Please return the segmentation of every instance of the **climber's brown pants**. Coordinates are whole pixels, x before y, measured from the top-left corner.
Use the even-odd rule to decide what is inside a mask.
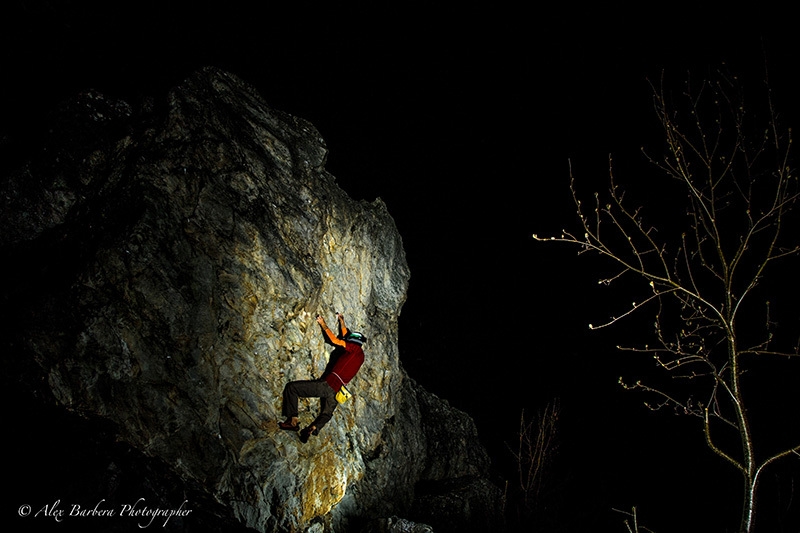
[[[290,382],[284,386],[282,411],[283,415],[288,418],[298,416],[298,403],[300,397],[316,397],[320,398],[320,411],[317,417],[311,425],[315,426],[317,432],[330,421],[332,415],[338,404],[335,398],[335,392],[328,384],[325,380],[302,380]]]

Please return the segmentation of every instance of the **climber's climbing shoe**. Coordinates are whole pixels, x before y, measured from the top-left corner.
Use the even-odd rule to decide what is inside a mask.
[[[299,436],[300,439],[302,443],[307,443],[310,437],[310,436],[314,430],[312,427],[307,427],[300,431]]]

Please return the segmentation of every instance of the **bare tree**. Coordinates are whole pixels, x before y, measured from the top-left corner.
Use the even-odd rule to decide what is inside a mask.
[[[636,507],[633,507],[631,512],[627,512],[614,509],[615,511],[623,514],[630,517],[623,522],[625,526],[628,533],[653,533],[653,531],[639,524],[639,520]]]
[[[561,411],[558,399],[548,403],[544,409],[539,411],[532,417],[526,418],[524,410],[520,413],[519,439],[515,449],[510,447],[517,470],[518,479],[519,501],[514,518],[518,524],[525,524],[529,527],[538,520],[543,493],[549,481],[549,474],[558,451],[558,420]]]
[[[580,200],[570,164],[570,187],[580,222],[579,231],[563,231],[560,236],[544,238],[533,235],[537,241],[565,243],[579,247],[579,253],[597,253],[617,267],[614,275],[598,281],[607,285],[632,277],[639,295],[617,315],[591,329],[604,328],[648,306],[655,314],[653,343],[618,348],[651,355],[670,379],[647,384],[640,381],[622,384],[627,388],[645,391],[658,399],[648,405],[654,409],[666,407],[701,418],[706,445],[742,474],[744,491],[740,532],[752,531],[759,480],[766,466],[790,456],[800,460],[799,413],[788,413],[785,426],[772,429],[775,436],[794,426],[793,442],[784,442],[772,449],[764,449],[775,443],[755,438],[749,407],[755,395],[748,395],[747,384],[764,368],[780,360],[797,358],[800,341],[796,300],[778,282],[795,280],[797,273],[787,269],[800,252],[796,213],[791,211],[798,198],[798,178],[789,165],[791,130],[780,130],[768,82],[760,109],[746,107],[743,86],[735,77],[719,72],[711,80],[705,79],[696,85],[689,79],[674,101],[662,82],[652,86],[654,105],[666,142],[662,157],[646,157],[666,180],[647,179],[648,193],[671,198],[686,209],[660,223],[647,221],[643,207],[633,207],[616,180],[609,158],[610,191],[606,200],[596,192],[588,210]]]

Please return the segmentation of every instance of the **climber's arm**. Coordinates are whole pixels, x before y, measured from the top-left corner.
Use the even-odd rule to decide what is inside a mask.
[[[318,315],[317,321],[320,325],[324,333],[330,342],[333,344],[344,347],[346,344],[344,340],[340,339],[330,330],[322,317]]]
[[[348,333],[348,329],[345,324],[343,315],[339,313],[337,313],[337,318],[339,323],[340,331],[341,336],[344,337]]]

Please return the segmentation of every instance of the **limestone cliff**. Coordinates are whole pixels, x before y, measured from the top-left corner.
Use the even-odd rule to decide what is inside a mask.
[[[255,90],[231,74],[207,67],[163,97],[133,105],[88,90],[64,105],[35,156],[3,178],[0,217],[2,259],[9,271],[3,294],[4,344],[4,390],[19,404],[32,405],[70,423],[31,428],[27,416],[16,417],[12,433],[29,434],[75,446],[92,435],[92,445],[104,449],[98,468],[131,479],[146,474],[130,495],[146,486],[173,505],[187,498],[228,526],[234,523],[258,531],[352,531],[374,527],[377,519],[399,515],[432,525],[436,531],[486,529],[498,525],[499,491],[487,481],[488,459],[469,417],[418,386],[403,370],[398,355],[398,320],[410,278],[400,235],[384,203],[352,200],[325,169],[327,148],[313,124],[270,108]],[[336,311],[344,313],[349,326],[368,335],[367,361],[351,385],[356,397],[339,408],[324,431],[304,446],[295,434],[278,431],[282,388],[288,380],[319,377],[330,353],[314,317],[320,313],[333,325]],[[106,475],[104,484],[81,484],[85,500],[114,499]],[[309,422],[317,409],[316,401],[301,403],[302,422]],[[192,516],[170,525],[190,524]]]

